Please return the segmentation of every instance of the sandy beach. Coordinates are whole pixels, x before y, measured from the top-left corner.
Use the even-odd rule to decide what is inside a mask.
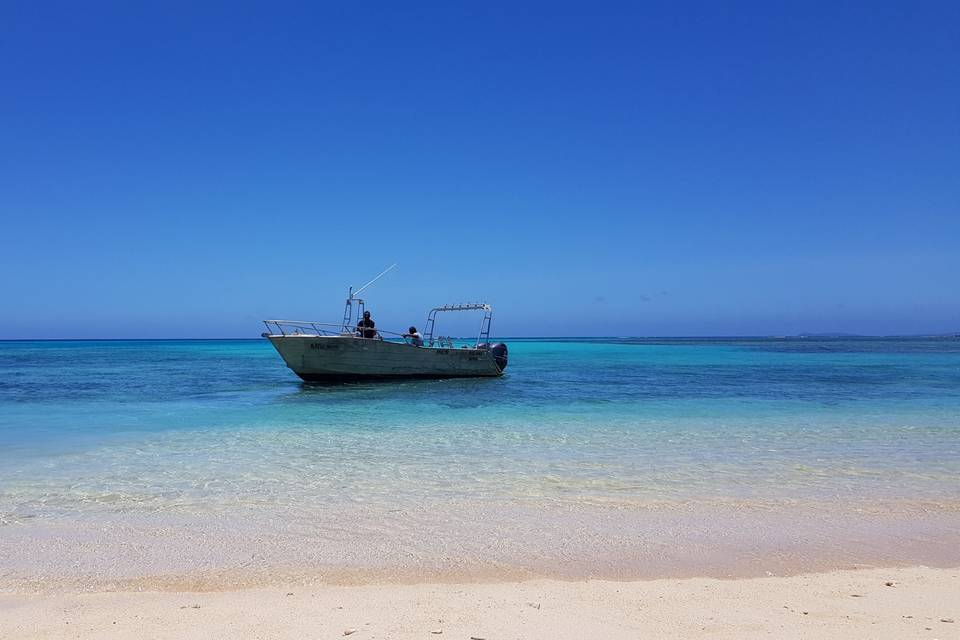
[[[26,638],[352,638],[448,638],[496,640],[510,638],[737,638],[770,636],[780,638],[959,638],[960,629],[960,569],[911,568],[846,570],[828,573],[732,580],[704,579],[633,581],[544,581],[454,584],[379,584],[359,586],[304,585],[222,592],[117,592],[0,596],[0,636],[7,640]]]

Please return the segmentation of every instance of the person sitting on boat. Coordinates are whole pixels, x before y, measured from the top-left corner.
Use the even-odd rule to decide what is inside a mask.
[[[375,329],[375,322],[372,320],[370,311],[364,311],[362,320],[358,321],[356,334],[365,338],[372,338],[376,337],[377,333]]]
[[[412,346],[423,347],[423,340],[416,327],[412,326],[407,330],[409,331],[402,337],[410,337]]]

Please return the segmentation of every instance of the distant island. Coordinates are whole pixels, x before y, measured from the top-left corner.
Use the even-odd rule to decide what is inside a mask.
[[[800,338],[902,338],[900,339],[909,338],[960,338],[960,332],[954,332],[931,334],[886,335],[879,336],[840,332],[827,332],[807,333],[805,332],[790,336],[785,337]]]

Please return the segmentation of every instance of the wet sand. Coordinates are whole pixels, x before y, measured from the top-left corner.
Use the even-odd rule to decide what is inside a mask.
[[[147,517],[128,514],[95,518],[29,519],[0,527],[0,592],[193,591],[222,591],[297,584],[446,583],[603,579],[620,581],[702,577],[727,579],[790,575],[867,567],[960,567],[960,510],[955,502],[872,503],[859,501],[815,504],[739,502],[734,504],[586,505],[537,506],[512,504],[438,503],[424,509],[341,509],[318,515],[311,512],[298,519],[260,516],[181,516],[165,513]]]
[[[960,569],[909,568],[848,570],[827,573],[731,580],[701,578],[619,582],[538,580],[515,582],[448,584],[375,584],[358,586],[302,585],[219,592],[121,592],[0,595],[0,635],[6,640],[26,638],[206,639],[229,638],[344,638],[358,639],[451,638],[496,640],[504,638],[737,638],[767,636],[782,638],[960,638]]]

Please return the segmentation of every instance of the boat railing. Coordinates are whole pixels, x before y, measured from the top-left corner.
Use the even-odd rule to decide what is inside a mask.
[[[357,320],[363,317],[363,299],[351,297],[348,302],[342,323],[330,323],[296,320],[263,320],[268,331],[262,336],[342,336],[359,337],[366,339],[376,339],[413,344],[409,334],[376,329],[372,338],[364,338],[361,328],[353,325],[353,304],[357,305]],[[481,311],[482,315],[479,332],[472,348],[482,349],[489,344],[492,319],[492,307],[485,302],[441,305],[429,311],[422,340],[425,347],[452,349],[456,348],[453,337],[435,336],[436,323],[438,314],[448,312]]]
[[[263,337],[280,335],[284,337],[295,336],[314,336],[318,337],[343,336],[355,337],[365,339],[375,339],[413,344],[409,335],[381,329],[375,329],[377,335],[373,338],[363,338],[358,328],[338,323],[327,323],[310,321],[290,320],[263,320],[267,330]],[[448,348],[453,348],[453,338],[440,337],[433,340],[433,344],[427,345]]]
[[[353,330],[341,324],[294,320],[285,320],[274,319],[263,321],[269,335],[295,336],[300,335],[324,336],[351,335]]]

